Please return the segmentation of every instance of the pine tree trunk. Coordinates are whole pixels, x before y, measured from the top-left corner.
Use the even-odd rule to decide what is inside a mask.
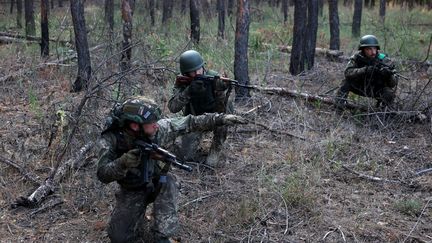
[[[294,10],[294,16],[293,37],[292,52],[291,52],[289,72],[293,75],[297,75],[304,71],[305,67],[305,58],[304,53],[305,37],[307,18],[307,2],[304,0],[294,0],[295,5]]]
[[[318,8],[319,16],[321,16],[322,18],[323,14],[324,2],[324,0],[318,0]]]
[[[25,31],[27,36],[34,36],[36,32],[35,29],[34,9],[33,1],[34,0],[25,0],[25,6],[24,4],[25,14]]]
[[[41,0],[40,4],[41,14],[41,56],[44,57],[48,57],[49,55],[49,26],[48,17],[49,5],[49,1],[47,0]]]
[[[22,0],[18,0],[16,1],[17,7],[17,16],[16,20],[17,22],[17,26],[18,28],[22,28]]]
[[[149,0],[149,11],[151,22],[151,26],[154,26],[155,24],[155,0]]]
[[[306,40],[305,59],[307,67],[308,70],[312,69],[314,65],[316,42],[318,26],[318,15],[319,13],[318,0],[308,0],[308,19],[307,23]]]
[[[218,38],[223,39],[225,39],[225,0],[217,0],[217,4],[218,20]]]
[[[108,35],[111,42],[113,40],[114,30],[114,0],[105,0],[105,22],[107,27],[108,25]]]
[[[354,10],[352,26],[352,36],[355,37],[359,37],[360,35],[361,26],[362,10],[363,1],[361,0],[355,0],[354,6]]]
[[[200,22],[199,11],[198,6],[196,0],[190,0],[190,10],[191,28],[191,32],[190,37],[191,39],[194,44],[199,44],[200,38]]]
[[[75,36],[75,44],[77,53],[78,63],[78,74],[76,79],[72,87],[72,92],[78,92],[86,88],[91,77],[91,65],[89,49],[87,39],[87,33],[85,20],[84,15],[84,0],[70,0],[70,7]]]
[[[288,14],[289,4],[289,0],[282,0],[282,10],[284,21],[285,24],[288,20]]]
[[[182,0],[181,3],[181,8],[180,6],[181,10],[180,8],[181,14],[185,14],[186,13],[187,5],[187,0]]]
[[[123,36],[121,57],[120,64],[121,71],[125,71],[129,69],[130,68],[130,64],[132,52],[131,39],[132,41],[132,27],[133,29],[132,20],[133,12],[131,4],[132,3],[128,0],[122,0],[121,4],[121,8],[123,27]]]
[[[170,8],[172,8],[172,1],[170,0],[163,0],[162,13],[162,24],[163,26],[166,25],[171,16],[170,15]]]
[[[228,1],[227,4],[227,14],[229,18],[230,16],[230,19],[233,15],[234,9],[234,0],[226,0]]]
[[[383,24],[385,23],[386,7],[386,0],[380,0],[380,4],[379,13],[380,19]]]
[[[329,7],[329,11],[330,39],[330,50],[339,50],[340,48],[340,42],[339,23],[338,4],[338,0],[328,0]]]
[[[237,0],[237,13],[236,26],[235,41],[234,74],[235,78],[240,84],[249,85],[248,64],[248,41],[249,33],[250,17],[250,13],[249,0]],[[249,90],[244,88],[235,87],[236,100],[243,100],[250,97]]]
[[[13,14],[13,11],[15,3],[14,0],[10,0],[10,14]]]

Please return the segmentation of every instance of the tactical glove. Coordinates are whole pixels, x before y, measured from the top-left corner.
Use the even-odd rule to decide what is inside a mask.
[[[222,118],[222,124],[225,125],[245,124],[249,123],[248,122],[245,118],[241,117],[241,116],[229,114],[224,114]]]
[[[189,88],[189,92],[193,94],[202,93],[204,93],[206,90],[206,86],[205,88],[204,81],[202,80],[193,80],[190,85]]]
[[[392,74],[393,76],[393,70],[392,70],[388,67],[383,67],[380,69],[380,73],[385,77],[391,77]]]
[[[128,152],[123,154],[118,160],[123,168],[132,168],[137,167],[140,163],[139,157],[140,153],[140,149],[136,148],[138,149],[133,149],[128,151]]]

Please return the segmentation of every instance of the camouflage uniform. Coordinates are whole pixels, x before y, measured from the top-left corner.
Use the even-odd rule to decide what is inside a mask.
[[[387,74],[377,67],[377,63],[379,62],[378,57],[371,59],[365,57],[360,50],[352,56],[344,72],[345,78],[342,83],[342,85],[337,94],[337,100],[338,105],[343,105],[350,91],[358,95],[369,97],[377,99],[377,106],[382,104],[387,106],[392,104],[394,100],[397,84],[398,82],[396,77],[392,74]],[[389,60],[386,58],[381,61],[390,66],[392,66]]]
[[[146,155],[140,154],[146,158],[149,183],[144,183],[144,165],[134,168],[123,168],[119,162],[120,156],[134,147],[134,141],[136,137],[130,135],[123,129],[116,129],[103,132],[98,142],[99,150],[99,156],[97,172],[98,179],[105,183],[117,181],[120,186],[120,190],[116,194],[116,205],[109,224],[108,235],[112,242],[135,242],[148,241],[144,238],[143,231],[144,227],[146,206],[153,201],[155,224],[153,229],[157,239],[171,237],[178,229],[178,217],[177,213],[178,209],[177,201],[178,195],[178,189],[173,176],[168,174],[166,178],[166,182],[160,182],[162,163],[151,159]],[[139,138],[147,142],[157,142],[163,147],[173,142],[177,136],[190,132],[211,130],[223,124],[223,116],[219,114],[208,114],[200,116],[189,116],[178,118],[158,120],[159,130],[155,137],[151,139],[147,138]]]
[[[190,85],[176,84],[173,91],[173,95],[168,103],[168,107],[171,112],[176,113],[182,110],[184,115],[200,115],[206,113],[212,113],[216,112],[229,114],[233,113],[233,108],[231,102],[227,106],[225,103],[225,99],[229,85],[222,80],[218,80],[214,84],[208,83],[210,82],[205,83],[205,92],[197,93],[191,92]],[[185,159],[188,160],[196,160],[196,151],[202,138],[202,133],[191,133],[182,137],[182,145],[181,150]],[[220,151],[227,136],[227,127],[218,127],[213,130],[213,139],[208,158],[209,157],[213,155],[218,158],[209,162],[209,158],[207,161],[210,165],[214,165],[219,161],[213,161],[218,159]],[[210,76],[218,76],[217,72],[210,70],[204,74]]]

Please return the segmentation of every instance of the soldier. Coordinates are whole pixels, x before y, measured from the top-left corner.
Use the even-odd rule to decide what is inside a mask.
[[[385,54],[379,53],[380,47],[377,38],[372,35],[365,35],[360,40],[358,51],[350,59],[344,73],[345,77],[339,90],[336,97],[336,105],[340,108],[344,108],[348,95],[350,91],[361,96],[376,98],[377,102],[376,106],[379,107],[383,106],[387,107],[392,105],[395,98],[396,89],[398,81],[395,75],[394,65],[390,63],[389,59],[385,58]]]
[[[232,104],[228,104],[227,94],[227,90],[230,85],[219,79],[214,82],[210,82],[199,80],[193,80],[190,84],[176,83],[174,87],[173,95],[168,102],[168,107],[171,112],[176,113],[182,110],[184,115],[200,115],[206,113],[211,113],[215,112],[224,113],[233,113]],[[204,61],[200,53],[194,50],[188,50],[181,54],[179,60],[181,74],[188,77],[193,78],[200,75],[217,76],[217,72],[210,70],[206,70],[204,66]],[[227,127],[219,127],[213,130],[213,141],[208,155],[205,162],[209,165],[214,166],[221,162],[221,151],[227,135]],[[183,152],[184,159],[189,160],[196,160],[196,151],[200,143],[202,133],[192,133],[182,137],[182,143],[181,148]]]
[[[153,100],[140,96],[127,100],[121,105],[112,110],[110,117],[111,121],[103,132],[98,142],[99,149],[99,157],[97,171],[97,178],[104,183],[117,181],[121,189],[116,193],[116,205],[113,211],[109,225],[108,234],[111,242],[147,242],[149,238],[144,238],[143,232],[145,219],[145,213],[147,205],[153,202],[153,210],[155,222],[153,229],[155,242],[170,242],[168,238],[175,234],[178,228],[177,203],[178,190],[174,178],[158,160],[161,158],[149,152],[144,152],[136,147],[134,143],[138,139],[147,143],[166,145],[173,142],[177,136],[193,131],[204,131],[213,129],[219,126],[245,123],[244,119],[238,116],[213,113],[196,116],[191,115],[179,118],[167,119],[160,119],[160,110]],[[165,172],[162,179],[161,172]]]

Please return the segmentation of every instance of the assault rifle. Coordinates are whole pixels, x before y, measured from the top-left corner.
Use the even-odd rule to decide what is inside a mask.
[[[234,86],[239,87],[250,89],[258,89],[254,86],[241,84],[236,80],[224,77],[217,76],[201,75],[194,77],[189,77],[181,75],[176,76],[176,84],[178,84],[189,85],[192,81],[197,80],[213,82],[219,79]]]
[[[193,171],[192,167],[191,167],[187,165],[183,162],[178,160],[176,156],[168,151],[158,146],[157,144],[153,143],[148,143],[141,140],[139,140],[135,141],[135,143],[139,148],[146,152],[150,152],[152,158],[159,160],[167,164],[168,165],[172,165],[189,172]]]
[[[378,61],[376,61],[376,64],[378,68],[386,67],[387,68],[392,72],[392,74],[398,77],[402,78],[406,80],[409,80],[406,76],[402,75],[397,71],[395,70],[394,66],[384,63],[383,61],[386,56],[384,53],[379,53],[378,56]]]

